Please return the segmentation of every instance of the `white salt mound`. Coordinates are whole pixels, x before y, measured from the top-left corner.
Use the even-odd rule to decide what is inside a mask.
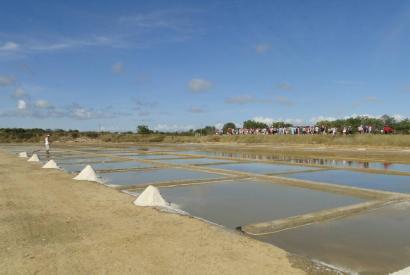
[[[33,154],[28,160],[30,162],[40,162],[40,161],[37,154]]]
[[[18,156],[21,158],[28,158],[27,152],[20,152]]]
[[[95,171],[92,167],[91,165],[87,165],[77,176],[73,178],[75,180],[92,181],[99,182],[100,184],[101,180],[97,175]]]
[[[42,168],[51,169],[60,169],[60,168],[54,160],[50,160],[43,166],[42,167]]]
[[[158,189],[154,186],[150,185],[142,192],[134,202],[135,205],[140,206],[160,206],[165,207],[169,206],[169,202],[168,204],[161,195]]]
[[[390,273],[390,275],[409,275],[410,273],[410,266],[408,267],[393,273]]]

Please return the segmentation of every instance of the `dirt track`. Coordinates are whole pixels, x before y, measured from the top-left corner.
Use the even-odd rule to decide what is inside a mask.
[[[49,171],[0,151],[0,274],[155,274],[304,274],[301,270],[292,267],[286,253],[282,250],[191,218],[171,214],[161,213],[152,209],[132,206],[132,197],[97,184],[72,181],[67,173],[56,171]]]

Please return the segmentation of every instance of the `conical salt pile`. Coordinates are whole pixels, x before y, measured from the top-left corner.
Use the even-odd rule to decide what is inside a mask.
[[[33,154],[28,160],[30,162],[40,162],[40,161],[37,154]]]
[[[27,152],[20,152],[18,156],[21,158],[28,158]]]
[[[101,182],[100,178],[97,175],[95,171],[92,167],[91,165],[87,165],[77,176],[72,179],[76,180],[93,181],[97,182]]]
[[[60,169],[60,168],[54,160],[50,160],[43,166],[42,167],[42,168],[51,169]]]
[[[393,273],[390,273],[390,275],[406,275],[410,274],[410,266],[408,267],[407,267],[403,269]]]
[[[168,204],[161,195],[158,189],[154,186],[150,185],[142,192],[134,202],[135,205],[140,206],[169,206],[169,202]]]

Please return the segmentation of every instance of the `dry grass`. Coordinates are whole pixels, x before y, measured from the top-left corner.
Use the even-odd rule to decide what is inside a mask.
[[[319,135],[293,136],[265,135],[233,136],[183,136],[161,135],[126,135],[108,139],[110,140],[102,138],[103,141],[126,142],[152,142],[175,143],[233,143],[256,144],[298,144],[348,146],[370,146],[393,147],[410,147],[410,135],[359,135],[343,136]]]
[[[212,143],[230,143],[253,144],[284,144],[295,145],[299,144],[320,145],[347,146],[365,146],[388,147],[410,147],[410,135],[364,135],[338,136],[334,137],[330,135],[307,135],[303,136],[277,135],[273,136],[269,135],[229,136],[191,136],[173,135],[157,134],[141,135],[129,133],[118,134],[112,133],[97,133],[93,137],[80,134],[80,137],[74,138],[69,135],[53,135],[51,140],[66,142],[74,141],[82,143],[85,142],[92,142],[133,143]],[[36,136],[29,139],[25,139],[5,137],[0,136],[0,142],[42,142],[43,136]]]

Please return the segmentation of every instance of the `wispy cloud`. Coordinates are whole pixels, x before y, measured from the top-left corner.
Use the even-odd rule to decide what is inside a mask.
[[[49,102],[46,100],[39,100],[35,101],[35,105],[37,108],[44,109],[51,108],[54,106],[51,106]]]
[[[97,30],[93,33],[82,36],[59,36],[46,34],[16,33],[0,33],[0,57],[13,58],[18,58],[33,54],[67,51],[82,48],[108,47],[115,48],[144,48],[165,43],[177,43],[185,41],[196,35],[203,33],[203,29],[199,27],[193,22],[198,22],[193,15],[197,15],[202,11],[189,9],[174,9],[172,10],[160,10],[152,12],[135,14],[136,15],[126,15],[111,19],[111,26],[109,31],[102,32]]]
[[[0,86],[10,86],[14,84],[15,82],[15,78],[11,76],[4,75],[0,75]]]
[[[132,100],[134,104],[134,105],[133,109],[138,111],[151,110],[157,106],[158,104],[158,102],[156,101],[152,101],[144,100],[137,98],[133,98]]]
[[[12,98],[17,98],[15,99],[21,98],[27,96],[27,95],[24,89],[20,87],[18,87],[13,91],[12,95],[11,93]]]
[[[364,98],[364,101],[368,103],[380,103],[381,101],[380,99],[374,96],[368,96]]]
[[[360,85],[364,84],[366,82],[361,81],[351,80],[338,80],[337,79],[336,84],[343,85],[351,86]]]
[[[212,89],[213,85],[213,83],[207,80],[198,78],[194,78],[189,81],[188,86],[189,91],[193,92],[194,93],[198,93],[208,91]]]
[[[268,43],[260,43],[255,46],[255,52],[258,54],[262,54],[266,53],[271,49],[271,45]]]
[[[207,112],[206,111],[204,108],[198,107],[192,107],[188,109],[188,112],[196,114],[203,113]]]
[[[124,71],[124,67],[123,63],[119,62],[118,62],[114,64],[113,64],[112,68],[112,72],[115,74],[122,74]]]
[[[50,52],[71,49],[89,47],[103,46],[116,47],[120,47],[124,46],[124,42],[119,40],[112,37],[102,36],[93,36],[85,38],[67,38],[69,37],[60,38],[56,37],[52,38],[32,38],[28,36],[22,36],[19,38],[19,42],[15,41],[9,41],[0,46],[0,55],[7,56],[22,56],[35,53]]]
[[[325,116],[319,115],[321,116],[316,116],[309,119],[309,122],[313,123],[313,124],[318,122],[321,121],[333,121],[337,119],[336,117],[329,116]]]
[[[193,125],[189,125],[171,124],[165,124],[161,123],[154,126],[153,125],[153,130],[166,132],[171,131],[169,132],[180,131],[185,131],[197,128]]]
[[[197,13],[199,10],[183,9],[174,9],[170,10],[160,10],[147,13],[141,13],[133,15],[129,15],[120,17],[118,21],[120,25],[127,25],[137,29],[149,30],[156,29],[164,29],[176,31],[181,32],[185,32],[193,30],[193,25],[190,17],[193,13]]]
[[[52,104],[46,100],[37,100],[33,102],[28,98],[16,100],[16,109],[12,110],[8,110],[0,112],[0,117],[28,117],[45,119],[43,118],[70,118],[78,120],[103,119],[110,119],[130,115],[130,114],[113,110],[112,107],[107,107],[98,109],[86,107],[76,103],[71,104],[59,107]]]
[[[232,104],[243,105],[247,104],[256,103],[260,101],[255,98],[255,97],[247,95],[238,95],[240,96],[235,96],[227,98],[226,98],[224,102],[227,104]]]
[[[12,41],[7,41],[9,42],[2,43],[4,44],[0,46],[0,51],[14,51],[18,49],[19,49],[19,44],[16,43]]]
[[[255,117],[254,116],[253,120],[264,123],[268,125],[272,125],[272,123],[277,122],[282,122],[289,123],[295,125],[301,125],[304,123],[303,119],[297,118],[274,118],[259,116]]]
[[[292,85],[286,82],[281,83],[277,84],[276,88],[283,91],[291,91],[295,88]]]
[[[294,105],[294,102],[289,99],[288,97],[282,96],[276,96],[275,98],[275,102],[280,105],[290,107]]]

